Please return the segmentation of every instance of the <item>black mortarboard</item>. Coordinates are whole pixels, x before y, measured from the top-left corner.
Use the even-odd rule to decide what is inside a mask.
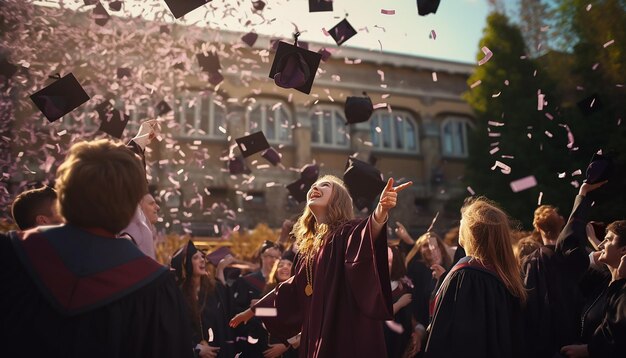
[[[236,157],[231,157],[228,162],[228,167],[230,174],[234,175],[243,174],[250,174],[251,172],[247,166],[245,160],[242,156],[234,156]]]
[[[254,9],[258,11],[262,11],[266,5],[264,1],[258,0],[259,1],[254,1],[252,2],[253,6]]]
[[[109,8],[113,11],[117,11],[121,10],[121,9],[123,2],[124,1],[114,1],[110,3],[109,4]]]
[[[217,266],[222,259],[229,254],[232,255],[231,249],[225,246],[223,246],[219,248],[210,253],[206,256],[206,260],[215,266]]]
[[[602,109],[603,105],[597,93],[578,101],[577,105],[582,113],[586,116],[590,115],[597,111]]]
[[[371,206],[374,200],[382,191],[386,184],[383,180],[380,171],[367,163],[349,156],[347,163],[343,179],[357,209],[361,210],[366,207],[371,209]]]
[[[258,34],[253,32],[249,32],[241,37],[241,40],[245,43],[250,47],[253,47],[258,38]]]
[[[116,138],[121,139],[124,130],[130,118],[130,117],[118,109],[114,108],[110,100],[108,100],[96,106],[96,110],[99,116],[101,123],[99,130],[108,134]]]
[[[592,157],[591,161],[586,170],[586,183],[593,184],[607,180],[608,180],[613,170],[613,159],[611,155],[607,155],[599,154],[595,153]]]
[[[30,98],[50,122],[54,122],[65,115],[89,100],[90,98],[71,72],[46,87],[31,95]]]
[[[419,15],[423,16],[427,15],[431,13],[436,13],[437,10],[440,3],[440,0],[417,0],[417,4],[418,12]]]
[[[218,71],[210,73],[209,74],[209,83],[210,83],[214,86],[216,86],[221,83],[224,79],[223,75]]]
[[[170,266],[174,269],[177,280],[179,284],[185,280],[193,275],[193,264],[192,257],[198,250],[190,239],[187,244],[186,244],[175,252],[170,261]]]
[[[309,12],[316,12],[333,11],[333,0],[309,0]]]
[[[324,48],[321,48],[318,52],[321,56],[321,60],[325,62],[330,58],[331,54],[329,51]]]
[[[299,203],[306,201],[306,195],[312,184],[313,183],[308,183],[301,179],[299,179],[294,182],[286,186],[287,189],[293,198]]]
[[[102,26],[106,25],[106,24],[110,18],[110,16],[104,7],[101,3],[98,3],[94,9],[93,12],[94,17],[96,25]]]
[[[269,144],[262,131],[259,131],[243,137],[237,138],[235,140],[241,151],[244,158],[246,158],[256,153],[270,148]]]
[[[13,77],[13,75],[17,72],[18,68],[19,67],[13,64],[12,64],[5,59],[1,59],[3,60],[0,60],[0,75],[4,77],[6,81],[7,80]]]
[[[319,177],[319,166],[316,164],[306,164],[301,170],[301,179],[305,181],[306,182],[313,184]]]
[[[346,118],[347,124],[352,124],[361,122],[365,122],[369,120],[374,110],[372,102],[369,97],[358,97],[348,96],[345,103],[344,111]]]
[[[84,0],[84,3],[86,6],[98,4],[97,3],[100,1],[98,0]]]
[[[328,31],[328,32],[338,45],[342,44],[349,39],[354,36],[357,32],[350,24],[347,19],[344,19]]]
[[[202,6],[211,1],[212,0],[165,0],[168,7],[176,19],[177,19],[198,8]]]
[[[163,100],[159,102],[156,107],[156,112],[159,117],[168,113],[172,110],[168,103]]]
[[[321,58],[320,54],[298,47],[296,38],[296,44],[292,45],[285,42],[279,42],[278,47],[270,72],[269,77],[273,79],[276,85],[283,88],[293,88],[306,94],[310,93]]]
[[[271,147],[267,149],[260,155],[263,157],[267,160],[273,165],[276,166],[281,160],[281,155],[273,148]]]
[[[125,77],[130,78],[131,76],[131,70],[130,68],[120,67],[122,68],[117,68],[117,78],[120,79],[124,78]]]
[[[208,53],[199,53],[196,55],[200,68],[207,73],[211,73],[216,72],[221,69],[219,58],[216,52],[210,52]]]

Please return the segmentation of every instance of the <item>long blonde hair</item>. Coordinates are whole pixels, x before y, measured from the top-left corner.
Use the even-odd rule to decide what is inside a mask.
[[[460,229],[460,242],[469,256],[473,257],[484,263],[491,264],[506,287],[512,295],[519,298],[522,303],[526,302],[527,294],[522,281],[520,266],[513,253],[509,219],[506,213],[497,207],[494,203],[483,197],[479,197],[466,203],[461,210],[462,218]]]
[[[326,219],[327,223],[318,223],[307,204],[302,214],[295,223],[291,232],[296,237],[296,244],[300,254],[304,257],[315,254],[322,244],[324,240],[319,240],[331,230],[352,219],[354,216],[352,200],[342,180],[332,175],[326,175],[316,181],[315,185],[323,181],[330,181],[333,185],[333,189],[327,205]]]

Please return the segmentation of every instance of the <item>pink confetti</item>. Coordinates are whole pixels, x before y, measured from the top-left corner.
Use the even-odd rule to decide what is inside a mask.
[[[375,105],[372,107],[375,109],[383,108],[386,108],[388,104],[386,103],[379,103]]]
[[[604,48],[608,48],[607,47],[612,45],[615,41],[616,40],[611,40],[607,42],[603,45]]]
[[[329,32],[324,28],[322,28],[322,31],[324,35],[328,37],[329,36],[330,36]]]
[[[581,175],[582,173],[581,169],[577,169],[576,171],[572,172],[572,174],[570,175],[574,176]]]
[[[475,193],[473,189],[469,186],[466,188],[467,190],[471,195],[475,195]]]
[[[586,7],[586,11],[590,11],[591,7],[592,9],[592,4],[588,4]]]
[[[381,9],[381,14],[389,15],[393,15],[395,14],[395,10],[391,10]]]
[[[554,135],[550,132],[546,130],[544,133],[546,133],[544,134],[550,138],[554,137],[552,136]]]
[[[543,196],[543,192],[540,192],[539,195],[537,205],[540,206],[542,201]]]
[[[501,172],[504,174],[510,174],[511,172],[511,167],[499,161],[495,161],[494,167],[493,165],[491,168],[491,170],[495,170],[496,168],[500,168]]]
[[[431,39],[436,40],[437,35],[435,31],[436,30],[431,30],[430,34],[430,38],[433,38]]]
[[[471,84],[470,87],[471,88],[473,89],[474,88],[480,85],[482,82],[481,80],[477,80],[477,81]]]
[[[385,77],[384,71],[380,70],[377,70],[377,72],[379,75],[381,79],[381,82],[384,82],[384,75]]]
[[[512,190],[512,191],[516,193],[533,187],[537,185],[537,183],[536,178],[532,175],[510,182],[510,186]]]
[[[558,173],[558,178],[564,178],[566,175],[566,173],[564,172],[562,173]]]
[[[481,50],[485,55],[482,59],[478,61],[478,65],[480,66],[484,64],[490,60],[492,58],[493,54],[486,46],[482,46]]]
[[[545,113],[545,115],[549,120],[553,120],[555,118],[549,113]]]
[[[499,126],[504,126],[505,124],[505,123],[493,121],[488,121],[488,125],[490,126],[501,127]]]
[[[537,110],[539,111],[543,110],[543,108],[545,100],[545,94],[543,94],[539,93],[537,97]]]
[[[432,78],[433,82],[437,82],[438,81],[437,77],[437,73],[436,72],[432,72]]]
[[[393,320],[389,320],[385,321],[385,323],[390,330],[398,334],[402,334],[404,331],[404,327],[399,323]]]
[[[496,147],[492,149],[488,152],[492,155],[499,151],[500,150],[499,147]]]

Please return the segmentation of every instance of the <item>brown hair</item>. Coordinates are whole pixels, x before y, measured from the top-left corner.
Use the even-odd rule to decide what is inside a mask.
[[[96,141],[76,143],[72,146],[66,159],[57,170],[56,188],[58,195],[59,212],[66,219],[67,223],[78,226],[103,228],[112,233],[117,233],[128,226],[138,206],[140,200],[147,192],[147,185],[143,168],[139,157],[123,145],[106,139]]]
[[[621,220],[619,221],[615,221],[608,225],[606,229],[606,232],[612,231],[618,238],[618,242],[620,246],[620,247],[626,245],[626,220]]]
[[[556,207],[549,205],[540,205],[534,212],[533,226],[536,230],[544,233],[549,240],[556,240],[561,231],[563,227],[563,221],[558,212],[558,210]]]
[[[16,224],[20,230],[26,230],[37,226],[36,219],[38,215],[52,216],[53,214],[52,207],[57,199],[57,195],[53,188],[44,185],[43,187],[24,191],[17,196],[13,202],[11,208],[11,214]]]
[[[442,239],[434,232],[427,232],[419,237],[410,251],[407,255],[405,262],[407,266],[412,259],[421,252],[422,246],[429,246],[429,237],[433,237],[437,240],[437,245],[441,254],[442,260],[442,265],[445,269],[449,269],[452,265],[452,260]],[[429,266],[431,264],[425,262],[425,258],[420,258]]]
[[[460,230],[460,243],[466,251],[468,256],[472,256],[486,264],[492,265],[505,286],[512,295],[519,298],[522,303],[526,302],[527,294],[522,281],[520,266],[513,253],[510,231],[510,222],[507,214],[496,206],[496,204],[483,197],[479,197],[467,202],[461,210],[462,218]]]
[[[389,246],[393,254],[391,267],[390,274],[390,281],[396,281],[405,276],[406,276],[407,272],[406,267],[404,261],[404,256],[397,246]]]
[[[354,218],[352,200],[342,180],[332,175],[326,175],[316,181],[315,185],[320,182],[325,181],[329,181],[333,183],[333,189],[328,204],[326,216],[328,224],[317,223],[315,217],[310,209],[307,205],[302,214],[294,225],[292,231],[293,235],[295,236],[299,252],[304,256],[312,255],[321,247],[322,241],[315,238],[321,238],[331,230],[348,221]]]

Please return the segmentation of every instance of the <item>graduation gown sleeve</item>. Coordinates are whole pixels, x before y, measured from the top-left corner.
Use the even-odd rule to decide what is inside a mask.
[[[607,295],[607,303],[605,316],[602,323],[597,329],[588,345],[589,356],[592,358],[617,358],[626,356],[626,279],[621,279],[610,284]]]
[[[577,195],[570,216],[566,225],[561,232],[557,240],[555,251],[556,254],[561,256],[564,264],[566,265],[569,273],[579,280],[587,269],[589,265],[589,260],[588,255],[585,249],[587,242],[586,230],[587,218],[591,205],[591,201],[585,196]]]

